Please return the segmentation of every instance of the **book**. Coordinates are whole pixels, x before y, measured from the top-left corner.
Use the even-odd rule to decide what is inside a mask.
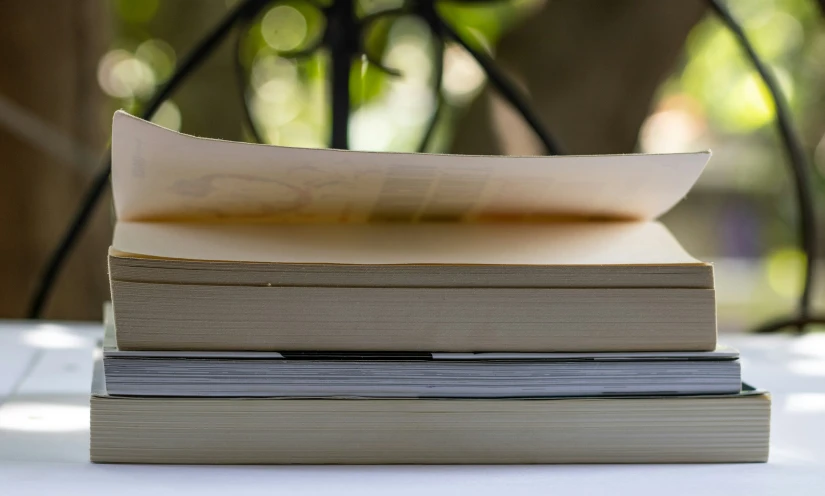
[[[97,363],[91,400],[91,458],[92,462],[194,464],[275,464],[580,463],[665,463],[766,462],[769,444],[770,398],[765,392],[744,390],[736,394],[695,396],[649,396],[598,398],[486,399],[329,399],[280,397],[260,398],[201,398],[116,396],[107,391],[102,361]]]
[[[114,118],[112,180],[118,221],[109,255],[109,272],[120,350],[516,352],[713,351],[717,345],[713,267],[690,256],[656,219],[683,198],[700,174],[710,154],[531,157],[486,157],[312,150],[225,142],[182,135],[119,112]]]
[[[103,359],[107,388],[110,394],[120,396],[228,397],[484,398],[583,396],[734,394],[740,391],[741,377],[737,350],[722,346],[711,352],[540,353],[289,352],[175,351],[123,351],[118,348],[114,322],[109,310],[106,315]]]

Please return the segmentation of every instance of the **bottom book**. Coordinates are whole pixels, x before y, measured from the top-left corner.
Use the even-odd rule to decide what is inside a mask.
[[[412,464],[435,463],[465,464],[522,463],[665,463],[766,462],[769,449],[770,397],[763,391],[746,390],[734,395],[598,398],[476,399],[375,399],[122,397],[107,395],[101,364],[97,365],[91,401],[91,458],[92,462],[187,464]]]

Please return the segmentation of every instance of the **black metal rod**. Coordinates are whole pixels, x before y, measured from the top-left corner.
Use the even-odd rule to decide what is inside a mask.
[[[52,291],[60,271],[106,188],[111,170],[111,153],[107,152],[100,170],[85,193],[79,207],[57,247],[51,255],[39,279],[27,311],[27,317],[34,319],[41,318],[46,303]],[[260,9],[266,2],[262,0],[246,0],[229,13],[218,25],[203,38],[182,62],[171,77],[148,102],[142,113],[143,119],[151,119],[161,105],[208,55],[212,53],[228,34],[239,19],[253,9]]]
[[[430,29],[432,34],[433,55],[433,85],[434,109],[421,140],[419,145],[418,152],[423,153],[429,149],[445,103],[443,97],[442,90],[444,67],[443,61],[445,44],[443,31],[438,20],[438,14],[435,8],[434,2],[421,2],[418,7],[418,14],[426,22]]]
[[[332,65],[331,87],[332,103],[332,121],[331,148],[340,149],[349,149],[348,135],[349,131],[350,101],[350,77],[351,61],[346,58],[338,57],[333,50]]]
[[[710,6],[736,38],[769,90],[775,107],[777,125],[788,155],[796,193],[799,216],[799,228],[800,244],[806,256],[803,290],[799,300],[798,309],[799,318],[776,322],[769,326],[763,326],[758,331],[767,332],[791,325],[796,326],[799,332],[803,332],[810,316],[817,252],[817,230],[810,164],[800,138],[793,125],[790,109],[772,70],[761,60],[743,29],[723,2],[716,0],[708,0]]]
[[[458,43],[472,55],[482,68],[497,91],[519,112],[541,141],[549,155],[563,155],[562,147],[558,142],[549,132],[542,122],[538,115],[531,107],[527,100],[518,89],[507,77],[503,72],[498,69],[493,60],[487,53],[477,50],[459,35],[440,15],[436,17],[444,34]]]
[[[351,108],[350,91],[350,78],[352,63],[358,53],[360,41],[359,24],[355,14],[354,0],[336,0],[325,10],[327,17],[327,28],[325,36],[325,41],[330,50],[331,64],[331,99],[332,115],[331,148],[340,149],[349,149],[349,120]]]

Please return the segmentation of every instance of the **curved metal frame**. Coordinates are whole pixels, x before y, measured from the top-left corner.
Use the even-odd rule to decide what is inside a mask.
[[[348,125],[350,110],[350,71],[352,62],[359,56],[363,56],[372,64],[390,75],[399,76],[399,72],[384,66],[365,48],[362,34],[373,22],[392,16],[413,15],[422,19],[430,29],[434,42],[434,91],[436,105],[418,148],[421,153],[428,149],[444,105],[441,89],[443,74],[443,52],[447,40],[458,43],[480,64],[493,88],[516,109],[542,142],[550,155],[562,154],[562,147],[549,132],[518,87],[499,69],[490,55],[474,48],[436,10],[436,0],[410,0],[405,7],[378,12],[361,18],[356,17],[355,0],[333,0],[327,5],[318,4],[315,0],[307,0],[320,10],[326,18],[326,25],[320,40],[307,49],[280,55],[297,58],[309,56],[322,47],[328,48],[331,56],[332,130],[331,148],[348,149]],[[777,113],[777,123],[790,160],[800,215],[800,243],[806,255],[805,280],[797,315],[771,322],[759,328],[755,332],[771,332],[794,326],[800,333],[811,323],[825,324],[825,317],[811,315],[811,300],[817,250],[817,235],[813,189],[811,185],[811,167],[791,119],[789,109],[773,74],[757,55],[741,26],[720,0],[708,0],[708,4],[735,36],[770,91]],[[150,120],[162,103],[175,91],[191,72],[205,60],[237,25],[238,31],[235,41],[236,73],[241,101],[245,110],[246,123],[255,139],[260,142],[261,138],[246,100],[247,77],[240,60],[243,37],[249,25],[270,2],[266,0],[244,0],[197,44],[170,78],[153,97],[140,115]],[[47,300],[62,266],[108,184],[111,167],[111,155],[107,152],[101,169],[84,195],[81,205],[45,268],[28,309],[28,318],[40,318]],[[485,4],[503,0],[449,0],[456,3]]]
[[[707,0],[710,7],[735,37],[768,89],[776,110],[776,123],[787,152],[796,195],[799,218],[799,229],[800,245],[806,257],[803,288],[798,304],[797,315],[768,322],[753,331],[757,333],[767,333],[791,327],[802,333],[808,324],[825,324],[825,315],[811,315],[811,304],[815,275],[818,238],[812,176],[813,170],[801,140],[793,124],[789,107],[773,72],[759,57],[741,25],[735,19],[725,4],[719,0]]]

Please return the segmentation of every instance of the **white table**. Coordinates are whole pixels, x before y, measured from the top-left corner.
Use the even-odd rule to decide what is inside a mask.
[[[507,496],[518,493],[553,494],[716,495],[825,495],[825,335],[752,337],[736,335],[724,336],[722,341],[741,349],[745,380],[773,392],[771,457],[768,464],[686,465],[522,466],[234,466],[173,466],[95,465],[88,462],[88,395],[94,347],[103,330],[97,325],[0,321],[0,495],[165,495],[320,494],[333,492],[357,495],[428,495],[436,493]]]

